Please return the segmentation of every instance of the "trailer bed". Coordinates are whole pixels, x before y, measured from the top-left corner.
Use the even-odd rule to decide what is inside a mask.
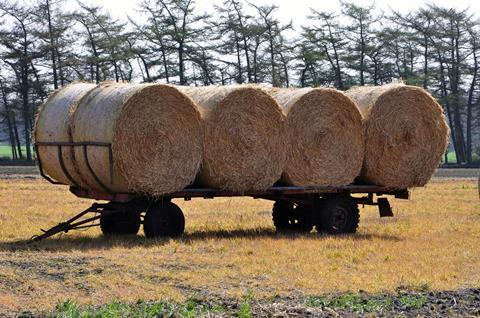
[[[292,231],[305,233],[310,231],[315,227],[316,231],[336,234],[355,233],[359,220],[358,205],[378,205],[380,217],[394,216],[387,198],[381,196],[389,195],[402,199],[409,199],[409,190],[365,184],[355,184],[340,186],[285,186],[278,183],[267,190],[238,192],[219,189],[192,187],[159,196],[153,196],[136,193],[117,193],[108,188],[113,179],[113,157],[111,144],[95,142],[36,142],[35,147],[41,176],[53,184],[60,183],[44,173],[38,147],[57,147],[57,155],[61,169],[71,185],[70,190],[77,197],[103,201],[108,201],[108,203],[94,203],[88,208],[78,213],[74,217],[47,230],[42,230],[43,234],[34,237],[35,240],[40,240],[62,232],[100,226],[103,234],[136,234],[142,224],[146,237],[152,238],[161,237],[172,237],[182,235],[185,228],[185,218],[180,208],[170,200],[181,198],[188,201],[193,198],[211,199],[217,197],[249,197],[274,201],[272,212],[273,222],[278,232]],[[65,168],[62,147],[73,148],[81,148],[87,168],[101,191],[89,190],[80,187]],[[101,147],[107,149],[109,156],[109,181],[100,179],[90,165],[88,151],[92,147]]]
[[[294,227],[302,224],[302,217],[305,213],[305,207],[318,207],[318,203],[329,204],[334,208],[340,208],[346,204],[344,215],[354,218],[355,227],[350,230],[353,234],[358,224],[358,213],[357,204],[378,206],[381,217],[394,216],[387,198],[377,198],[386,195],[402,199],[409,199],[409,189],[402,189],[372,185],[353,184],[342,186],[309,186],[305,187],[277,185],[262,191],[254,191],[238,192],[207,188],[199,188],[193,187],[167,194],[161,197],[154,197],[133,193],[110,193],[88,190],[73,186],[69,190],[78,197],[110,202],[106,203],[94,203],[88,208],[70,219],[47,230],[42,230],[43,234],[34,237],[35,242],[60,233],[97,226],[101,226],[103,234],[108,234],[111,226],[113,234],[132,234],[138,232],[139,225],[144,224],[144,230],[147,237],[175,236],[184,232],[184,219],[182,211],[170,200],[181,198],[188,201],[193,198],[211,199],[217,197],[250,197],[275,201],[273,209],[273,217],[275,222],[275,210],[277,213],[277,221],[285,221],[289,218],[293,218],[289,226],[298,231],[305,231]],[[181,223],[179,228],[173,231],[174,222],[165,228],[156,230],[151,228],[156,224],[162,224],[161,219],[167,215],[175,215],[176,221]],[[288,210],[291,215],[278,215]],[[94,216],[85,218],[86,214],[94,214]],[[338,233],[348,232],[347,228]],[[357,196],[363,193],[367,196]],[[280,225],[276,225],[278,231]],[[150,225],[145,227],[145,223]]]
[[[392,187],[386,187],[374,185],[356,184],[341,186],[308,186],[304,187],[296,186],[274,186],[268,189],[260,191],[254,191],[238,192],[209,188],[201,188],[193,187],[167,194],[162,197],[169,198],[182,198],[188,200],[192,198],[204,198],[206,199],[218,197],[239,197],[246,196],[256,198],[277,198],[286,196],[305,197],[318,194],[375,194],[379,196],[384,195],[393,195],[397,198],[408,199],[409,193],[407,189],[400,189]],[[87,190],[76,187],[70,187],[70,191],[78,197],[83,198],[120,202],[127,202],[139,196],[133,193],[105,193],[97,191]]]

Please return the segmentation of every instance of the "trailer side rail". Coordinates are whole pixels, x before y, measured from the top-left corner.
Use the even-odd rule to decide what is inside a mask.
[[[237,192],[208,188],[187,188],[183,190],[164,195],[163,198],[183,198],[187,200],[194,198],[234,197],[249,196],[255,198],[276,198],[284,196],[297,196],[295,197],[309,196],[317,194],[360,194],[393,195],[397,198],[404,199],[409,199],[409,193],[407,189],[402,189],[372,185],[347,185],[343,186],[310,186],[306,187],[290,186],[275,186],[262,191],[257,191]],[[139,196],[133,193],[119,193],[111,194],[95,191],[87,190],[72,186],[69,191],[81,198],[88,198],[98,200],[103,200],[121,202],[127,202]]]
[[[110,194],[114,193],[97,175],[91,165],[88,154],[88,149],[92,147],[97,147],[106,148],[108,152],[109,164],[109,182],[113,183],[114,174],[113,169],[113,155],[111,143],[99,142],[92,141],[86,142],[49,142],[37,141],[34,145],[34,150],[36,154],[39,169],[41,176],[51,183],[54,184],[62,184],[45,173],[41,156],[40,157],[39,147],[57,147],[57,158],[60,164],[61,170],[70,183],[76,187],[79,187],[76,180],[71,175],[66,167],[62,149],[65,148],[75,148],[80,147],[82,148],[83,158],[90,174],[104,192]]]

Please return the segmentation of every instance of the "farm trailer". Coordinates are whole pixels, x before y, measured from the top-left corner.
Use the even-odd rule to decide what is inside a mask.
[[[358,205],[371,205],[378,206],[380,217],[392,217],[393,213],[387,196],[393,196],[400,199],[409,199],[409,190],[365,184],[354,184],[342,186],[311,186],[303,187],[276,185],[264,191],[235,192],[216,189],[191,187],[159,197],[151,197],[146,195],[133,193],[116,193],[111,191],[107,185],[99,179],[89,162],[88,149],[92,147],[103,147],[108,151],[110,160],[110,179],[113,180],[113,160],[111,144],[95,142],[36,142],[35,149],[41,176],[53,184],[61,184],[44,173],[38,147],[58,147],[57,155],[63,172],[72,185],[69,190],[78,197],[104,201],[109,203],[93,203],[90,207],[71,218],[47,230],[42,230],[42,234],[32,237],[36,242],[59,233],[99,226],[104,235],[123,234],[137,234],[142,223],[146,238],[177,237],[184,233],[185,221],[183,212],[171,199],[182,198],[187,201],[196,198],[212,199],[216,197],[239,197],[243,196],[274,201],[272,212],[273,223],[278,232],[295,233],[308,233],[315,227],[317,231],[335,234],[356,233],[359,221],[359,212]],[[98,191],[87,190],[78,186],[65,167],[62,149],[66,147],[81,147],[87,168],[102,190]]]

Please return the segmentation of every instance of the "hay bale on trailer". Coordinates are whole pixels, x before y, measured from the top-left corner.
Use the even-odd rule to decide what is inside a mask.
[[[108,147],[88,147],[88,161],[101,182],[113,192],[124,192],[131,191],[155,195],[160,195],[182,189],[193,182],[201,163],[202,147],[200,119],[198,111],[191,100],[172,86],[157,84],[147,84],[137,85],[118,83],[105,83],[90,92],[79,104],[72,118],[72,141],[77,142],[100,142],[112,144],[113,166],[113,180],[110,179],[110,160]],[[91,190],[105,191],[104,187],[96,180],[90,172],[81,147],[76,147],[74,160]]]
[[[282,179],[288,184],[297,186],[324,185],[334,186],[350,184],[359,175],[363,160],[364,152],[364,142],[362,122],[362,116],[353,101],[340,91],[328,88],[313,88],[289,89],[269,88],[268,91],[285,111],[287,115],[287,121],[289,140],[286,165]]]
[[[54,91],[40,109],[36,118],[33,136],[36,143],[48,142],[72,142],[71,136],[70,125],[71,118],[82,98],[97,86],[95,84],[83,83],[74,83],[64,88]],[[55,180],[64,184],[70,184],[72,183],[61,168],[60,159],[57,146],[38,146],[38,155],[41,161],[44,172]],[[63,160],[67,174],[78,184],[85,184],[73,163],[73,157],[72,148],[66,146],[61,149]]]
[[[286,120],[280,108],[274,100],[263,89],[245,85],[238,86],[178,87],[181,91],[193,99],[198,106],[201,114],[204,132],[204,149],[203,162],[198,178],[198,183],[207,186],[241,192],[251,190],[263,190],[274,184],[281,176],[286,156]]]
[[[362,179],[375,184],[402,188],[425,185],[434,173],[446,149],[448,141],[448,127],[441,107],[433,97],[422,88],[397,83],[376,87],[355,87],[346,92],[357,104],[365,117],[365,130],[366,144],[364,164],[362,170]]]

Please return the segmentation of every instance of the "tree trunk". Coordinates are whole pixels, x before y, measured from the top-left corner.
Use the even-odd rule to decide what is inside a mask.
[[[170,83],[169,76],[168,63],[166,57],[166,52],[162,41],[161,43],[162,61],[164,69],[166,81],[168,83]]]
[[[139,57],[142,62],[144,69],[145,69],[146,79],[147,82],[152,82],[150,74],[148,65],[146,61],[142,55],[140,54],[138,54]],[[168,82],[168,77],[167,79],[167,84]]]
[[[474,64],[473,75],[472,80],[470,86],[468,99],[467,106],[466,132],[466,159],[469,164],[473,163],[472,162],[472,120],[473,98],[477,79],[478,69],[478,61],[476,51],[476,43],[473,37],[476,35],[472,35],[473,41],[473,54]]]
[[[220,72],[221,76],[221,84],[224,85],[225,85],[225,79],[224,72],[222,71]]]
[[[307,65],[302,69],[301,73],[300,80],[301,87],[305,87],[306,81],[306,72],[308,68],[308,65]]]
[[[456,134],[456,130],[452,128],[454,127],[454,123],[452,115],[451,110],[448,93],[446,85],[445,77],[444,72],[445,68],[442,56],[438,51],[438,55],[440,67],[440,80],[441,96],[444,101],[445,106],[449,125],[452,129],[451,130],[451,138],[456,156],[457,163],[459,163],[459,154],[457,141]]]
[[[283,70],[285,78],[285,83],[287,88],[291,87],[290,86],[288,70],[288,66],[283,54],[284,53],[280,53],[280,57],[282,61],[283,66]]]
[[[242,84],[243,82],[243,78],[242,74],[243,72],[241,63],[240,48],[239,42],[238,39],[236,32],[235,35],[235,43],[236,47],[237,63],[238,74],[237,79],[237,83]]]
[[[183,42],[179,43],[178,53],[179,63],[179,71],[180,85],[186,85],[187,83],[186,81],[184,71],[185,73],[184,62],[184,49]]]
[[[255,48],[253,52],[253,67],[254,75],[253,73],[254,79],[254,83],[258,83],[258,67],[257,62],[258,52],[258,48],[260,44],[260,43],[257,42],[255,46]]]
[[[54,89],[58,89],[58,78],[57,73],[56,58],[55,54],[56,52],[55,48],[55,44],[53,32],[53,28],[51,18],[50,5],[49,0],[46,0],[46,6],[49,35],[50,46],[50,50],[52,66],[53,79]]]
[[[24,137],[26,149],[26,158],[29,162],[32,160],[31,151],[31,141],[30,137],[31,131],[30,107],[28,97],[28,67],[24,65],[23,69],[22,84],[21,94],[22,92],[22,111],[24,123]]]
[[[60,51],[59,53],[58,47],[55,48],[57,60],[58,74],[60,82],[60,86],[62,87],[65,85],[65,81],[63,72],[63,68],[61,58]]]
[[[24,33],[24,39],[23,54],[21,70],[21,83],[19,83],[21,88],[22,104],[22,111],[24,122],[24,137],[26,148],[26,158],[29,162],[32,160],[31,147],[31,141],[30,137],[31,131],[31,117],[29,101],[29,89],[28,66],[28,55],[27,44],[28,46],[27,35],[25,29],[23,29]]]
[[[115,80],[117,82],[119,82],[119,75],[118,68],[117,64],[115,60],[112,60],[111,62],[114,68]],[[112,55],[114,54],[112,53],[111,53]]]
[[[8,131],[12,154],[12,159],[15,160],[17,159],[17,154],[15,144],[16,146],[15,140],[12,122],[12,118],[10,109],[5,88],[3,84],[3,81],[0,80],[0,86],[2,93],[2,99],[5,106],[5,115],[7,123],[7,127]]]
[[[459,51],[459,44],[457,39],[452,38],[451,57],[451,62],[452,64],[451,68],[450,81],[450,88],[453,104],[451,104],[453,113],[453,119],[454,123],[453,130],[455,130],[456,143],[458,147],[458,155],[457,160],[460,164],[466,162],[466,151],[464,135],[460,110],[459,82],[460,78],[459,71],[460,60]]]
[[[252,82],[252,75],[250,63],[249,52],[248,48],[247,37],[245,36],[246,32],[244,25],[242,21],[242,16],[240,10],[240,9],[234,1],[232,1],[232,3],[237,14],[238,22],[240,26],[240,28],[242,32],[242,37],[243,45],[244,45],[243,49],[245,53],[246,62],[247,74],[248,82]]]
[[[100,66],[98,62],[98,60],[95,64],[95,83],[98,84],[100,83]],[[97,60],[97,57],[96,58]]]
[[[378,73],[379,63],[377,59],[375,58],[377,57],[373,58],[372,59],[374,63],[374,85],[377,86],[378,84]]]
[[[424,68],[423,72],[424,74],[423,83],[423,87],[426,91],[428,88],[428,39],[426,34],[424,34]]]
[[[273,87],[277,87],[278,85],[276,77],[275,65],[274,54],[273,37],[271,31],[271,27],[269,27],[269,43],[270,55],[270,59],[272,74],[271,72],[272,78],[272,85]]]
[[[249,54],[248,50],[248,46],[247,41],[245,36],[243,36],[244,48],[245,55],[246,59],[246,63],[247,71],[248,82],[251,82],[252,80],[252,78]]]
[[[365,48],[365,43],[364,36],[363,23],[364,22],[360,21],[360,34],[361,42],[360,61],[360,85],[363,86],[365,85],[364,74],[364,68]]]
[[[15,139],[17,147],[17,151],[19,158],[23,159],[23,153],[22,151],[20,139],[17,125],[16,120],[15,114],[12,111],[12,124],[15,137]]]
[[[337,87],[339,90],[343,90],[344,88],[341,72],[340,63],[337,47],[334,40],[332,31],[331,29],[331,25],[330,25],[327,20],[327,26],[328,26],[330,42],[332,46],[334,52],[335,68],[335,70],[334,68],[337,83]]]

